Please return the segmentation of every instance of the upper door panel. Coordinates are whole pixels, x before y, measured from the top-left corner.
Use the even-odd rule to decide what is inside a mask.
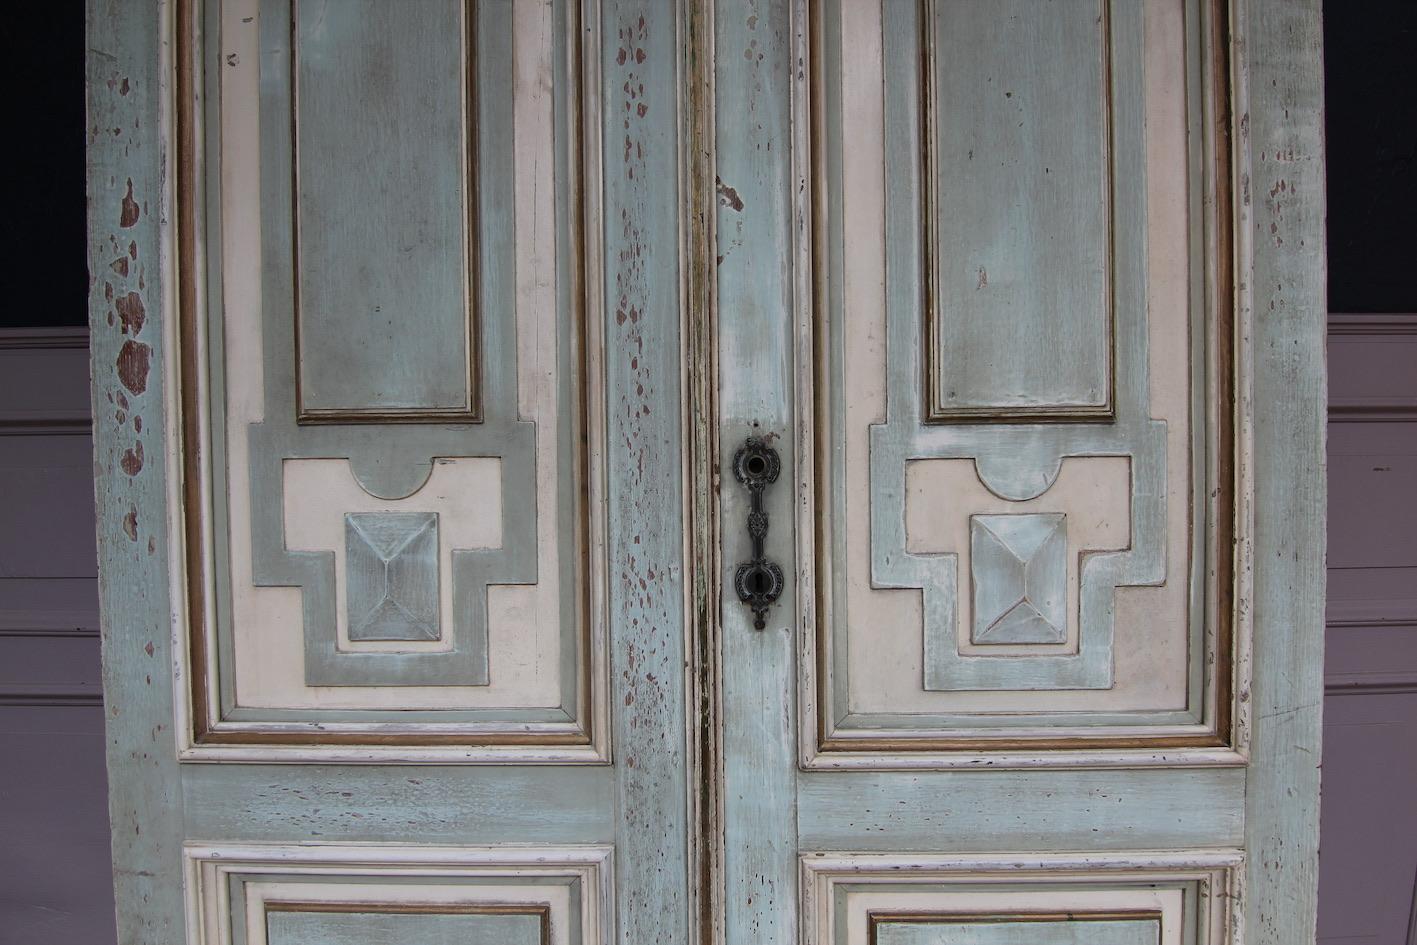
[[[181,379],[191,726],[182,726],[187,757],[444,758],[448,760],[605,760],[603,349],[598,322],[585,311],[587,241],[600,189],[585,132],[596,127],[579,94],[585,41],[575,4],[432,0],[404,3],[232,0],[191,10],[180,103],[183,310]]]
[[[880,4],[825,1],[815,16],[811,177],[815,183],[813,260],[819,289],[803,330],[813,337],[813,396],[799,408],[814,447],[802,480],[800,604],[812,618],[803,667],[802,760],[810,766],[976,764],[981,750],[1040,762],[1239,761],[1233,694],[1243,635],[1234,618],[1235,456],[1229,242],[1228,97],[1217,9],[1202,0],[1071,0],[1061,3],[902,0]]]

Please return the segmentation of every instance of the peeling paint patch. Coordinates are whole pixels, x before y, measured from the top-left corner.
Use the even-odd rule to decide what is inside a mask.
[[[151,348],[146,344],[129,339],[124,342],[116,361],[116,369],[120,381],[127,390],[136,395],[145,393],[151,362]]]
[[[144,462],[144,453],[142,444],[139,440],[133,447],[125,451],[120,460],[121,469],[130,477],[135,476],[142,470]]]
[[[140,333],[144,325],[146,317],[145,308],[142,298],[137,292],[130,292],[125,296],[118,298],[116,302],[116,308],[120,323],[121,329],[124,334],[136,335]],[[119,261],[124,263],[126,268],[126,257],[122,257]]]
[[[132,179],[128,177],[126,193],[121,202],[120,227],[129,229],[137,224],[140,214],[140,209],[134,197],[133,183]]]
[[[744,204],[736,189],[726,184],[719,178],[715,176],[715,182],[720,204],[738,212],[743,212]]]
[[[138,537],[137,524],[137,512],[135,506],[130,506],[122,521],[122,527],[124,532],[130,540],[136,542]]]

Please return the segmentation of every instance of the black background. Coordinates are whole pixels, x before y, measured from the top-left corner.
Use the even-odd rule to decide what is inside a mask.
[[[1330,0],[1325,9],[1330,312],[1417,312],[1417,69],[1417,0]],[[0,229],[4,230],[6,274],[0,298],[0,327],[81,325],[86,322],[87,289],[84,178],[84,6],[81,0],[26,0],[6,4],[0,26],[4,52],[0,67],[10,119],[4,129],[5,176],[0,185]]]

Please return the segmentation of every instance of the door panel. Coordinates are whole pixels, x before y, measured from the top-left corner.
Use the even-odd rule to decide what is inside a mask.
[[[720,531],[722,535],[723,922],[727,940],[813,943],[1142,941],[1172,945],[1311,939],[1318,615],[1313,502],[1287,488],[1319,474],[1321,300],[1312,278],[1255,286],[1260,272],[1298,273],[1288,247],[1318,269],[1315,221],[1291,195],[1296,170],[1317,187],[1316,71],[1248,60],[1254,5],[1170,0],[998,4],[921,0],[715,3]],[[763,529],[734,458],[749,436],[771,443],[791,484],[764,488],[765,553],[789,578],[762,631],[732,581]],[[1278,159],[1262,212],[1251,204],[1252,172]],[[1303,550],[1260,552],[1281,519]],[[1283,29],[1314,36],[1314,12],[1288,7]],[[1274,413],[1263,399],[1282,391],[1293,412]],[[1251,345],[1288,334],[1289,354]],[[1300,913],[1272,906],[1289,887]],[[1250,141],[1262,112],[1267,145]]]
[[[581,111],[576,66],[582,59],[566,5],[416,2],[397,14],[384,4],[260,3],[207,3],[198,20],[189,129],[195,154],[187,184],[207,277],[191,287],[195,316],[182,339],[193,368],[182,384],[186,468],[194,732],[188,757],[300,758],[413,757],[603,760],[606,756],[603,342],[574,289],[586,253],[583,217],[600,191],[579,144],[594,115]],[[442,754],[414,745],[456,745]]]
[[[678,285],[674,19],[637,4],[491,0],[346,3],[317,0],[187,0],[89,8],[90,60],[91,167],[94,357],[103,597],[116,875],[122,941],[308,943],[388,938],[555,943],[688,940],[690,908]],[[606,179],[600,141],[610,127],[628,162]]]
[[[1204,748],[1198,760],[1222,759],[1231,745],[1230,486],[1234,447],[1230,421],[1230,300],[1216,262],[1230,189],[1202,116],[1224,108],[1225,87],[1201,3],[1066,4],[1057,8],[946,3],[823,3],[818,25],[815,273],[821,287],[812,318],[817,383],[801,414],[815,442],[799,527],[816,531],[801,591],[817,630],[804,669],[804,763],[950,765],[949,750],[1038,746],[1037,764],[1075,762],[1066,752],[1092,748]]]

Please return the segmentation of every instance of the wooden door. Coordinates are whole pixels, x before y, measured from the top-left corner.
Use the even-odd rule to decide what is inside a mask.
[[[714,5],[718,457],[721,609],[722,921],[728,942],[807,942],[825,945],[1306,942],[1313,938],[1322,585],[1323,270],[1317,6],[1188,0],[998,0],[820,0],[763,4],[720,0]],[[782,570],[785,587],[759,631],[731,580],[754,554],[739,449],[773,448],[781,474],[763,489],[767,558]]]
[[[102,574],[120,940],[135,943],[455,941],[524,945],[687,940],[690,905],[681,441],[673,16],[644,19],[636,6],[549,0],[186,0],[90,6],[91,220]]]
[[[1010,0],[717,0],[165,0],[117,5],[89,2],[89,172],[95,434],[112,817],[120,938],[124,943],[666,943],[1288,945],[1312,938],[1323,533],[1322,213],[1316,4],[1270,0]]]

